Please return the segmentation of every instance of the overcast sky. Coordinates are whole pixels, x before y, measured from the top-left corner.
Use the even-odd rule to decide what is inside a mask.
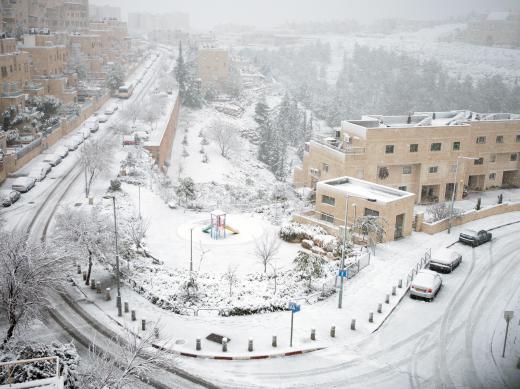
[[[400,17],[418,19],[436,19],[467,14],[472,11],[520,10],[520,0],[89,0],[94,4],[102,5],[107,4],[121,7],[125,20],[127,12],[140,11],[154,13],[181,11],[189,13],[192,27],[199,29],[211,29],[215,24],[230,23],[256,25],[262,27],[275,26],[287,21],[345,19],[353,18],[363,22],[369,22],[380,18],[393,17]]]

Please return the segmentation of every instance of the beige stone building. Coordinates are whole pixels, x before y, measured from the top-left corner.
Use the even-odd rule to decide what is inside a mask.
[[[226,49],[212,48],[199,48],[197,56],[197,62],[198,76],[201,81],[201,86],[203,90],[211,89],[220,90],[224,88],[229,80],[231,67],[231,61],[229,53]]]
[[[461,31],[457,36],[458,39],[473,44],[495,46],[520,47],[520,13],[504,12],[492,12],[482,20],[475,21],[468,23],[466,28]]]
[[[351,177],[340,177],[333,179],[318,182],[316,189],[316,204],[314,210],[294,217],[296,221],[300,222],[320,225],[330,232],[337,235],[340,231],[340,227],[345,226],[345,216],[348,206],[347,225],[351,225],[362,216],[379,216],[385,231],[383,241],[388,241],[400,238],[411,234],[414,212],[415,194]]]
[[[343,121],[340,129],[330,136],[314,140],[307,144],[302,166],[294,169],[294,185],[316,188],[316,182],[347,175],[415,193],[417,202],[422,203],[450,200],[455,181],[458,185],[457,200],[462,197],[462,184],[473,190],[482,190],[495,187],[520,187],[520,115],[508,114],[481,114],[465,111],[419,113],[405,116],[365,116],[360,120]],[[457,161],[459,165],[456,179]],[[458,157],[475,158],[470,160]]]
[[[17,51],[14,38],[0,38],[0,112],[4,112],[7,107],[13,107],[18,110],[22,110],[25,105],[25,97],[24,90],[27,86],[31,78],[30,57],[27,52]]]

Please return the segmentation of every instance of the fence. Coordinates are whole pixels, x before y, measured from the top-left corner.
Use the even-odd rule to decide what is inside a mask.
[[[423,269],[428,267],[431,259],[431,248],[429,248],[421,258],[411,270],[407,276],[407,284],[406,286],[408,287],[416,274],[417,274],[420,269]]]
[[[37,138],[30,143],[15,151],[17,159],[19,159],[23,157],[30,152],[41,145],[42,140],[41,138]]]
[[[6,384],[0,385],[0,389],[5,388],[32,388],[43,387],[51,389],[63,389],[64,385],[64,377],[60,375],[60,368],[59,357],[55,356],[50,357],[46,357],[6,362],[0,363],[0,370],[7,370]],[[39,379],[28,381],[21,383],[13,383],[13,373],[17,366],[44,362],[47,361],[51,361],[55,362],[56,370],[55,376],[43,379]]]
[[[370,260],[371,256],[370,252],[367,252],[357,257],[356,261],[348,265],[346,268],[348,272],[347,274],[347,278],[350,279],[357,275],[359,272],[370,264]]]

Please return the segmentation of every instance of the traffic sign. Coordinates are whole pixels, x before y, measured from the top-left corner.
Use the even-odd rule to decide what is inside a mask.
[[[514,311],[504,311],[504,319],[508,322],[512,319],[514,315]]]
[[[339,274],[338,272],[339,277],[343,278],[347,278],[348,276],[348,270],[344,269],[346,270],[339,270]]]
[[[290,310],[294,313],[296,313],[300,311],[300,305],[295,303],[296,302],[290,302],[289,305],[289,310]]]

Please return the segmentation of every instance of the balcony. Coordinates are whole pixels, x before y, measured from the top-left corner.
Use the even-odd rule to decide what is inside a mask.
[[[319,144],[331,149],[342,153],[346,155],[360,155],[365,154],[367,148],[363,147],[353,147],[350,143],[346,143],[342,141],[335,137],[327,137],[321,136],[313,139],[313,141]]]

